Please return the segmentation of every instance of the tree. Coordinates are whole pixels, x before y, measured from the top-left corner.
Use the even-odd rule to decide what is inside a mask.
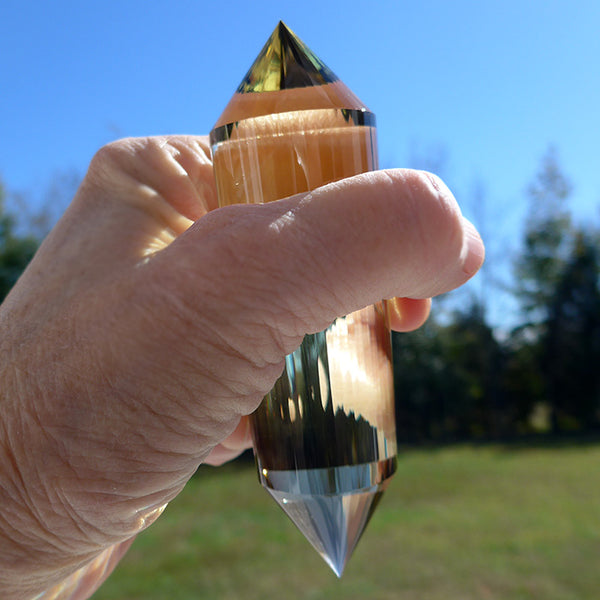
[[[394,333],[392,338],[393,346],[397,432],[400,443],[411,443],[427,441],[442,441],[449,436],[446,424],[446,408],[448,387],[445,380],[446,364],[440,340],[441,329],[433,315],[425,325],[416,331],[408,333]]]
[[[81,176],[75,168],[55,172],[47,185],[34,197],[30,191],[8,193],[0,180],[0,302],[3,300],[33,256],[41,241],[50,230],[73,197],[81,181]]]
[[[443,325],[433,319],[418,331],[408,334],[396,334],[393,339],[397,398],[397,420],[400,441],[446,441],[464,439],[496,438],[510,433],[511,412],[506,405],[506,399],[501,386],[505,360],[504,352],[484,318],[484,310],[474,301],[466,310],[454,314],[450,322]]]
[[[445,350],[449,379],[454,382],[453,415],[455,422],[455,430],[459,437],[480,438],[496,438],[508,434],[510,415],[501,386],[505,360],[503,349],[496,339],[490,326],[486,323],[484,309],[479,303],[475,302],[464,311],[456,314],[452,323],[444,330],[442,340]]]
[[[541,166],[528,190],[529,200],[529,211],[525,230],[523,251],[516,264],[516,294],[521,301],[523,310],[529,321],[528,325],[536,325],[546,320],[548,310],[572,246],[572,237],[571,216],[566,204],[571,192],[571,185],[562,172],[559,165],[556,151],[551,147],[542,160]]]
[[[571,191],[571,185],[560,167],[556,151],[551,147],[542,159],[541,166],[528,190],[529,210],[524,236],[524,248],[515,265],[516,285],[516,295],[520,302],[525,320],[512,337],[512,342],[519,341],[521,345],[513,345],[513,352],[522,359],[520,364],[510,364],[511,382],[521,388],[529,381],[532,387],[531,408],[535,406],[548,406],[553,431],[559,430],[557,397],[552,388],[555,374],[551,372],[562,359],[560,349],[550,331],[551,316],[556,300],[556,294],[563,278],[573,248],[574,230],[567,204]],[[521,396],[521,410],[526,407],[525,398]]]
[[[74,168],[57,170],[44,187],[35,193],[30,190],[18,191],[11,190],[10,197],[10,207],[14,214],[19,214],[18,225],[19,232],[40,240],[44,238],[58,220],[74,196],[82,180],[81,174]]]
[[[517,291],[527,320],[513,338],[514,343],[509,379],[524,406],[523,393],[528,389],[533,405],[546,407],[552,432],[588,429],[600,425],[600,374],[597,367],[600,357],[600,308],[598,235],[573,226],[566,204],[572,188],[559,167],[555,151],[550,150],[543,159],[541,167],[529,189],[530,213],[525,232],[524,251],[516,265]]]
[[[548,398],[553,409],[552,417],[554,430],[588,429],[599,425],[600,391],[600,373],[598,369],[600,362],[600,291],[598,286],[599,268],[597,239],[582,231],[576,231],[572,253],[565,267],[548,308],[548,320],[541,342],[541,365],[546,378]]]
[[[33,256],[39,244],[39,240],[32,235],[25,235],[21,236],[17,233],[16,220],[12,214],[8,213],[5,207],[6,194],[4,187],[0,181],[0,302],[4,299]]]

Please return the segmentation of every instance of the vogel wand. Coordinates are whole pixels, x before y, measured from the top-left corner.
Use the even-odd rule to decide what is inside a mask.
[[[300,348],[286,358],[286,369],[251,419],[256,461],[260,482],[339,577],[396,467],[396,435],[390,335],[383,303],[337,319],[326,331],[306,336]],[[328,183],[377,168],[375,116],[281,21],[243,80],[211,132],[211,145],[220,207],[236,203],[265,203],[310,190]]]

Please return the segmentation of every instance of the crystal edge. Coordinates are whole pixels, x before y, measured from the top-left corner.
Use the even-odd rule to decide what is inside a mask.
[[[358,109],[342,109],[337,108],[333,109],[324,109],[329,110],[339,111],[348,124],[352,123],[355,126],[361,126],[376,127],[376,119],[375,114],[369,111]],[[210,142],[211,146],[227,141],[231,138],[232,131],[244,120],[239,120],[225,124],[214,129],[210,133]]]

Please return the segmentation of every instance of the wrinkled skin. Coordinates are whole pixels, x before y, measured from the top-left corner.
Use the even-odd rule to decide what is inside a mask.
[[[337,317],[385,298],[400,297],[391,304],[391,323],[398,330],[416,329],[428,317],[430,297],[461,285],[477,271],[483,259],[483,247],[475,229],[463,219],[450,191],[432,174],[402,170],[368,173],[267,205],[217,208],[209,150],[206,138],[174,137],[121,140],[99,151],[73,202],[0,309],[0,591],[4,599],[28,598],[53,586],[81,567],[72,592],[68,586],[57,597],[87,598],[121,556],[133,536],[157,518],[161,508],[179,492],[200,463],[220,464],[250,445],[246,419],[282,372],[284,356],[299,345],[305,333],[322,330]]]

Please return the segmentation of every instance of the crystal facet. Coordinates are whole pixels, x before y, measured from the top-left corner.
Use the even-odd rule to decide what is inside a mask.
[[[396,468],[395,413],[390,339],[384,302],[337,319],[326,331],[306,336],[300,348],[286,358],[286,369],[251,419],[258,474],[262,484],[339,577]],[[337,180],[377,168],[375,117],[362,103],[283,23],[279,23],[210,133],[219,205],[268,202],[312,189]],[[354,230],[347,235],[360,235]]]
[[[319,469],[308,469],[288,471],[269,471],[264,469],[258,475],[266,489],[336,574],[340,578],[346,563],[357,543],[396,467],[396,459],[392,458],[380,462]]]
[[[285,89],[314,86],[319,86],[334,82],[339,78],[316,56],[286,27],[284,23],[280,22],[238,88],[237,93],[277,91]]]

